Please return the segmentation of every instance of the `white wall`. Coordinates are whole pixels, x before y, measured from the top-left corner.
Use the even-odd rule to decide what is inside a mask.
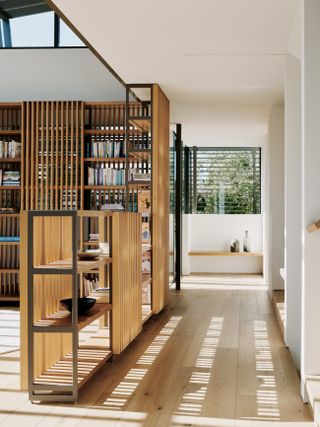
[[[0,49],[0,79],[2,83],[0,94],[0,102],[19,102],[23,100],[69,100],[102,101],[125,100],[125,89],[120,83],[97,59],[87,48],[71,49],[65,49]]]
[[[300,370],[301,340],[301,297],[302,293],[301,288],[301,264],[302,246],[301,231],[302,227],[301,208],[302,203],[301,194],[301,157],[302,153],[301,142],[301,63],[299,59],[293,56],[288,54],[286,61],[285,98],[285,265],[286,276],[285,283],[285,313],[286,317],[285,340],[286,344],[290,349],[294,362],[298,370]]]
[[[236,238],[240,241],[240,250],[243,251],[243,238],[246,230],[248,230],[251,242],[251,251],[262,251],[263,245],[263,236],[262,238],[263,222],[262,215],[221,215],[199,214],[189,215],[189,251],[230,251],[230,242]],[[238,257],[207,257],[189,256],[190,272],[197,272],[228,273],[262,273],[262,259],[255,257],[246,258]]]
[[[229,250],[230,241],[236,237],[242,242],[244,231],[253,224],[254,237],[253,246],[264,252],[264,265],[268,262],[265,249],[264,226],[262,218],[266,207],[266,178],[268,168],[267,157],[268,140],[267,135],[267,125],[269,113],[268,108],[251,108],[241,105],[231,107],[226,105],[215,105],[210,108],[202,103],[195,102],[193,107],[175,102],[172,107],[171,114],[178,122],[182,119],[182,138],[185,145],[190,146],[245,147],[261,147],[262,151],[261,203],[262,215],[206,215],[202,214],[186,216],[185,221],[189,225],[184,228],[183,245],[183,271],[185,275],[191,272],[234,272],[260,273],[264,270],[261,259],[253,258],[245,258],[215,257],[187,257],[187,251],[194,250]],[[204,234],[207,226],[214,233],[221,234],[217,241],[216,249],[210,246],[213,240],[207,240],[208,234],[202,241],[205,247],[194,246],[196,233]],[[252,219],[259,216],[260,220]],[[188,247],[185,245],[188,240]],[[188,232],[186,236],[186,227]]]
[[[269,202],[267,224],[268,233],[269,271],[268,279],[270,289],[284,289],[283,281],[280,275],[280,268],[284,268],[284,105],[280,105],[272,107],[269,123],[269,167],[268,180]]]
[[[303,385],[307,375],[320,375],[320,341],[319,337],[320,315],[320,263],[319,259],[320,237],[320,232],[308,233],[304,227],[320,218],[320,200],[319,193],[320,171],[320,142],[319,138],[320,132],[320,110],[319,106],[320,94],[319,78],[320,74],[320,52],[319,48],[320,32],[320,0],[304,0],[304,37],[302,61],[302,228],[303,235],[302,254],[302,342],[301,361],[302,395],[304,391]]]

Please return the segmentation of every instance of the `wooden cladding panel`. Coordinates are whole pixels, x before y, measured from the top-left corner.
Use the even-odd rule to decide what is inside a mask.
[[[23,109],[23,118],[25,129],[25,150],[23,174],[24,190],[22,209],[33,210],[81,209],[83,201],[82,191],[83,169],[83,124],[83,102],[73,101],[42,101],[40,102],[25,102]]]
[[[112,337],[113,353],[118,354],[122,352],[127,346],[140,332],[142,328],[142,323],[141,284],[142,280],[141,271],[141,215],[138,213],[113,213],[112,220],[112,281],[113,285],[112,296]]]
[[[168,100],[158,85],[153,85],[153,143],[152,164],[153,168],[152,193],[152,274],[152,308],[154,313],[158,313],[163,309],[167,302],[169,289],[169,193],[169,102]]]

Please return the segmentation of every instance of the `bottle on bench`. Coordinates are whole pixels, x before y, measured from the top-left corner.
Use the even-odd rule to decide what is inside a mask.
[[[244,252],[250,252],[250,236],[249,238],[248,229],[247,231],[246,229],[244,238],[243,243],[243,248]]]

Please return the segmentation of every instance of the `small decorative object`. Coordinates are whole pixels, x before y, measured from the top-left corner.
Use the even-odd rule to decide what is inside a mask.
[[[88,261],[93,260],[97,258],[97,256],[101,254],[101,250],[100,249],[96,250],[97,249],[91,249],[93,250],[88,250],[84,252],[78,252],[78,259],[82,261]]]
[[[145,252],[142,255],[142,272],[145,273],[150,273],[151,271],[151,252],[150,250]]]
[[[248,233],[248,229],[247,231],[246,229],[243,243],[243,248],[244,252],[250,252],[250,238]]]
[[[151,206],[151,191],[149,190],[140,190],[138,193],[138,211],[141,212],[150,212]]]
[[[94,306],[96,302],[96,298],[80,297],[78,299],[78,312],[79,316],[84,314]],[[70,298],[66,299],[60,300],[60,304],[67,310],[71,313],[72,313],[72,298]]]
[[[142,222],[142,242],[147,243],[151,242],[150,241],[150,227],[149,222]]]
[[[236,239],[233,241],[232,242],[230,247],[230,251],[233,252],[239,252],[240,245],[238,240]]]
[[[107,242],[100,242],[99,245],[99,249],[101,250],[102,254],[107,255],[109,255],[109,243]]]

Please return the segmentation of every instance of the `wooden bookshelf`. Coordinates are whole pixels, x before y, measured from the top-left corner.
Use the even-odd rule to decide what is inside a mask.
[[[127,85],[128,102],[37,101],[27,101],[20,104],[0,103],[0,139],[14,139],[21,142],[21,158],[0,158],[0,169],[20,171],[20,186],[0,186],[0,208],[15,208],[14,213],[0,212],[0,236],[20,236],[20,211],[38,210],[42,211],[71,210],[92,212],[89,228],[92,232],[98,232],[104,217],[112,216],[114,237],[111,241],[118,243],[108,261],[99,262],[95,267],[88,265],[78,269],[78,275],[101,276],[101,283],[108,284],[109,271],[112,271],[113,279],[120,283],[117,293],[112,294],[113,352],[120,353],[142,329],[142,320],[161,311],[167,302],[168,282],[168,260],[169,140],[169,102],[157,85],[145,85],[150,92],[150,99],[132,102],[131,92],[135,85]],[[20,269],[20,261],[28,256],[22,240],[28,240],[24,226],[21,230],[21,242],[0,242],[0,301],[19,301],[19,278],[26,280],[25,270]],[[88,185],[88,167],[107,168],[125,171],[125,185]],[[141,230],[147,223],[149,228],[150,249],[152,253],[151,272],[148,278],[141,273]],[[91,143],[107,141],[118,145],[120,152],[114,151],[112,157],[92,156]],[[142,191],[149,191],[151,204],[149,212],[139,212],[138,201]],[[142,286],[149,286],[151,291],[151,303],[146,314],[142,317]],[[151,173],[151,181],[129,181],[129,169],[135,169],[139,173]],[[126,212],[109,213],[100,209],[107,204],[122,204]],[[83,229],[80,237],[81,249],[97,247],[98,242],[90,242]],[[47,370],[64,357],[53,349],[54,360],[46,360]],[[133,264],[125,267],[124,246],[129,254],[138,258]],[[55,266],[46,262],[40,258],[37,262],[44,270]],[[109,235],[106,230],[103,235],[99,233],[99,241],[105,242]],[[61,282],[61,289],[71,288],[65,277]],[[69,340],[57,338],[57,349]],[[47,313],[51,314],[60,311],[58,306]],[[28,296],[24,293],[22,299],[24,304]],[[50,232],[51,240],[57,238]],[[22,322],[22,336],[25,331]],[[67,241],[69,236],[66,230]]]
[[[0,185],[0,208],[12,208],[16,213],[0,213],[0,236],[7,237],[18,237],[20,234],[20,217],[19,213],[23,196],[21,190],[23,183],[21,169],[22,171],[22,161],[24,150],[24,135],[23,108],[21,103],[0,103],[0,139],[3,150],[8,143],[14,141],[21,144],[21,153],[14,152],[14,155],[19,157],[13,157],[12,152],[3,153],[3,157],[0,158],[0,168],[3,172],[8,171],[15,171],[20,173],[20,185]],[[0,302],[19,301],[19,290],[20,242],[0,242]]]
[[[41,328],[50,326],[51,327],[68,326],[72,326],[72,316],[68,311],[64,310],[60,310],[47,316],[41,319],[34,322],[34,326],[39,328],[39,333],[41,330]],[[100,317],[108,311],[112,310],[112,304],[100,303],[90,309],[86,314],[78,316],[78,329],[79,331],[89,325]]]

